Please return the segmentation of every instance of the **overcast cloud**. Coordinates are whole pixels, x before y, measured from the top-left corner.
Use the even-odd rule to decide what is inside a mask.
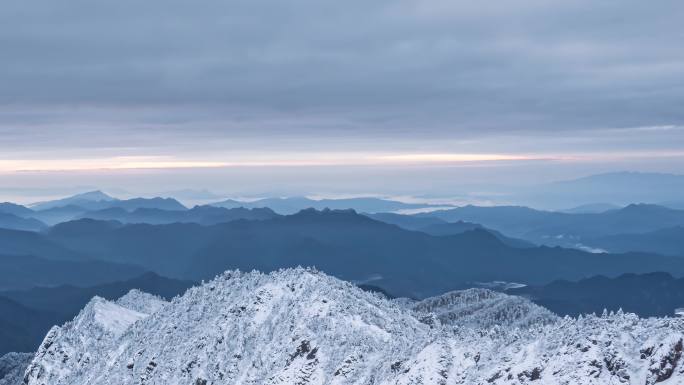
[[[446,153],[454,152],[571,154],[611,151],[622,154],[673,154],[673,163],[684,165],[676,151],[684,144],[684,26],[684,1],[595,0],[478,2],[449,0],[234,0],[178,1],[11,0],[3,2],[0,18],[0,148],[4,159],[25,159],[106,156],[171,156],[219,159],[281,152]]]

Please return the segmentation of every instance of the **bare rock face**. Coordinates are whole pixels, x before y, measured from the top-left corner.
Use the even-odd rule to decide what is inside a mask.
[[[26,371],[25,385],[260,384],[532,384],[684,384],[684,369],[681,361],[684,319],[641,319],[628,313],[562,319],[522,299],[488,291],[456,292],[410,305],[390,301],[314,270],[290,269],[269,274],[228,272],[168,303],[136,291],[113,303],[95,297],[73,321],[51,330]]]

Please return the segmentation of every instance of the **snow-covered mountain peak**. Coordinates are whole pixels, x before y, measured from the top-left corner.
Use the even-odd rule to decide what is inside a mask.
[[[324,383],[337,376],[342,382],[361,382],[392,371],[390,365],[367,366],[368,362],[382,362],[391,356],[397,359],[409,359],[430,339],[431,327],[416,320],[411,314],[374,294],[364,292],[351,284],[312,270],[298,268],[279,271],[271,274],[228,272],[201,286],[189,289],[184,296],[175,299],[152,315],[133,324],[119,337],[98,339],[105,345],[96,350],[101,359],[91,361],[77,370],[70,370],[61,378],[45,377],[40,369],[47,355],[39,352],[30,369],[35,373],[27,384],[137,384],[142,377],[145,383],[244,383]],[[53,340],[71,340],[80,331],[69,328],[69,333],[57,333]],[[91,352],[90,346],[82,346]]]
[[[122,334],[130,325],[146,316],[146,314],[120,306],[114,303],[106,301],[102,301],[95,303],[94,308],[95,312],[94,317],[95,322],[105,330],[113,335],[118,336]]]
[[[27,371],[26,385],[104,385],[181,384],[204,385],[235,384],[436,384],[647,384],[684,384],[684,365],[682,361],[684,319],[642,319],[630,314],[582,317],[578,319],[537,317],[538,323],[522,329],[519,323],[486,323],[470,327],[442,325],[429,310],[469,309],[450,321],[457,326],[496,314],[526,315],[542,311],[523,303],[527,312],[519,313],[520,303],[502,294],[485,291],[454,293],[420,304],[417,312],[314,270],[297,268],[267,274],[230,271],[205,284],[193,288],[148,316],[141,316],[120,333],[112,332],[113,327],[102,327],[97,318],[118,310],[124,319],[139,311],[96,298],[74,321],[51,331]],[[146,297],[139,292],[129,297]]]
[[[116,304],[125,308],[144,314],[151,314],[157,311],[168,302],[160,297],[147,293],[141,291],[137,289],[132,289],[127,294],[116,300]]]
[[[96,296],[91,300],[77,316],[68,327],[75,330],[83,331],[95,328],[100,332],[117,337],[123,333],[126,329],[135,322],[147,316],[148,314],[120,305],[115,302],[111,302],[103,298]]]
[[[59,382],[73,374],[89,368],[109,347],[113,341],[117,341],[133,324],[147,317],[150,313],[143,313],[142,310],[159,310],[162,306],[156,297],[138,291],[137,293],[130,292],[115,303],[97,296],[92,299],[73,320],[60,327],[56,326],[49,331],[38,350],[34,359],[27,369],[25,381],[31,382],[38,379],[40,383],[46,384],[61,383],[67,384],[70,382]]]

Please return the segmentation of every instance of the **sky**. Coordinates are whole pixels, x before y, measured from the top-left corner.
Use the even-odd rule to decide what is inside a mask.
[[[678,172],[684,169],[684,23],[684,3],[678,0],[651,2],[628,0],[514,0],[490,3],[454,0],[235,0],[177,1],[8,0],[0,12],[0,196],[16,198],[54,194],[94,187],[129,193],[205,189],[231,195],[288,194],[454,194],[498,185],[539,183],[619,170]]]

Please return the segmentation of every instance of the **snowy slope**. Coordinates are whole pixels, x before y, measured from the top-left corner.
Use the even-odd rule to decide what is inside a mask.
[[[179,385],[242,384],[605,384],[684,384],[684,370],[681,357],[684,319],[641,319],[632,315],[619,314],[577,319],[542,317],[537,325],[522,321],[525,328],[518,328],[516,319],[503,317],[501,324],[472,322],[480,311],[490,315],[489,306],[471,307],[480,300],[492,302],[493,296],[486,293],[458,299],[447,296],[436,309],[452,309],[464,300],[472,311],[466,313],[466,323],[450,318],[451,325],[441,324],[438,316],[415,312],[371,293],[364,292],[350,284],[311,270],[291,269],[270,274],[229,272],[162,306],[151,307],[142,293],[134,293],[124,300],[113,303],[96,298],[72,322],[51,331],[27,371],[27,385],[114,385],[137,384]],[[516,311],[493,314],[519,314],[524,321],[530,313]],[[499,299],[497,306],[515,302]]]
[[[134,290],[115,302],[108,301],[100,297],[94,297],[76,317],[70,322],[61,327],[54,326],[48,333],[38,350],[34,359],[26,371],[26,378],[31,382],[35,378],[41,378],[39,383],[50,384],[72,384],[72,378],[91,368],[119,341],[121,336],[137,321],[145,318],[150,314],[142,312],[146,309],[158,310],[162,307],[161,300],[151,295]]]
[[[31,361],[33,355],[25,353],[8,353],[0,357],[0,385],[18,385],[22,383],[24,371]]]
[[[497,325],[509,327],[528,327],[534,325],[547,324],[557,321],[558,317],[546,309],[535,304],[528,300],[521,297],[508,295],[486,289],[474,288],[466,290],[451,292],[415,303],[412,307],[414,311],[433,313],[445,324],[475,327],[484,327],[488,328]]]
[[[117,300],[115,303],[120,306],[133,311],[149,315],[155,312],[168,303],[160,297],[149,294],[136,289],[132,289],[125,295]]]

